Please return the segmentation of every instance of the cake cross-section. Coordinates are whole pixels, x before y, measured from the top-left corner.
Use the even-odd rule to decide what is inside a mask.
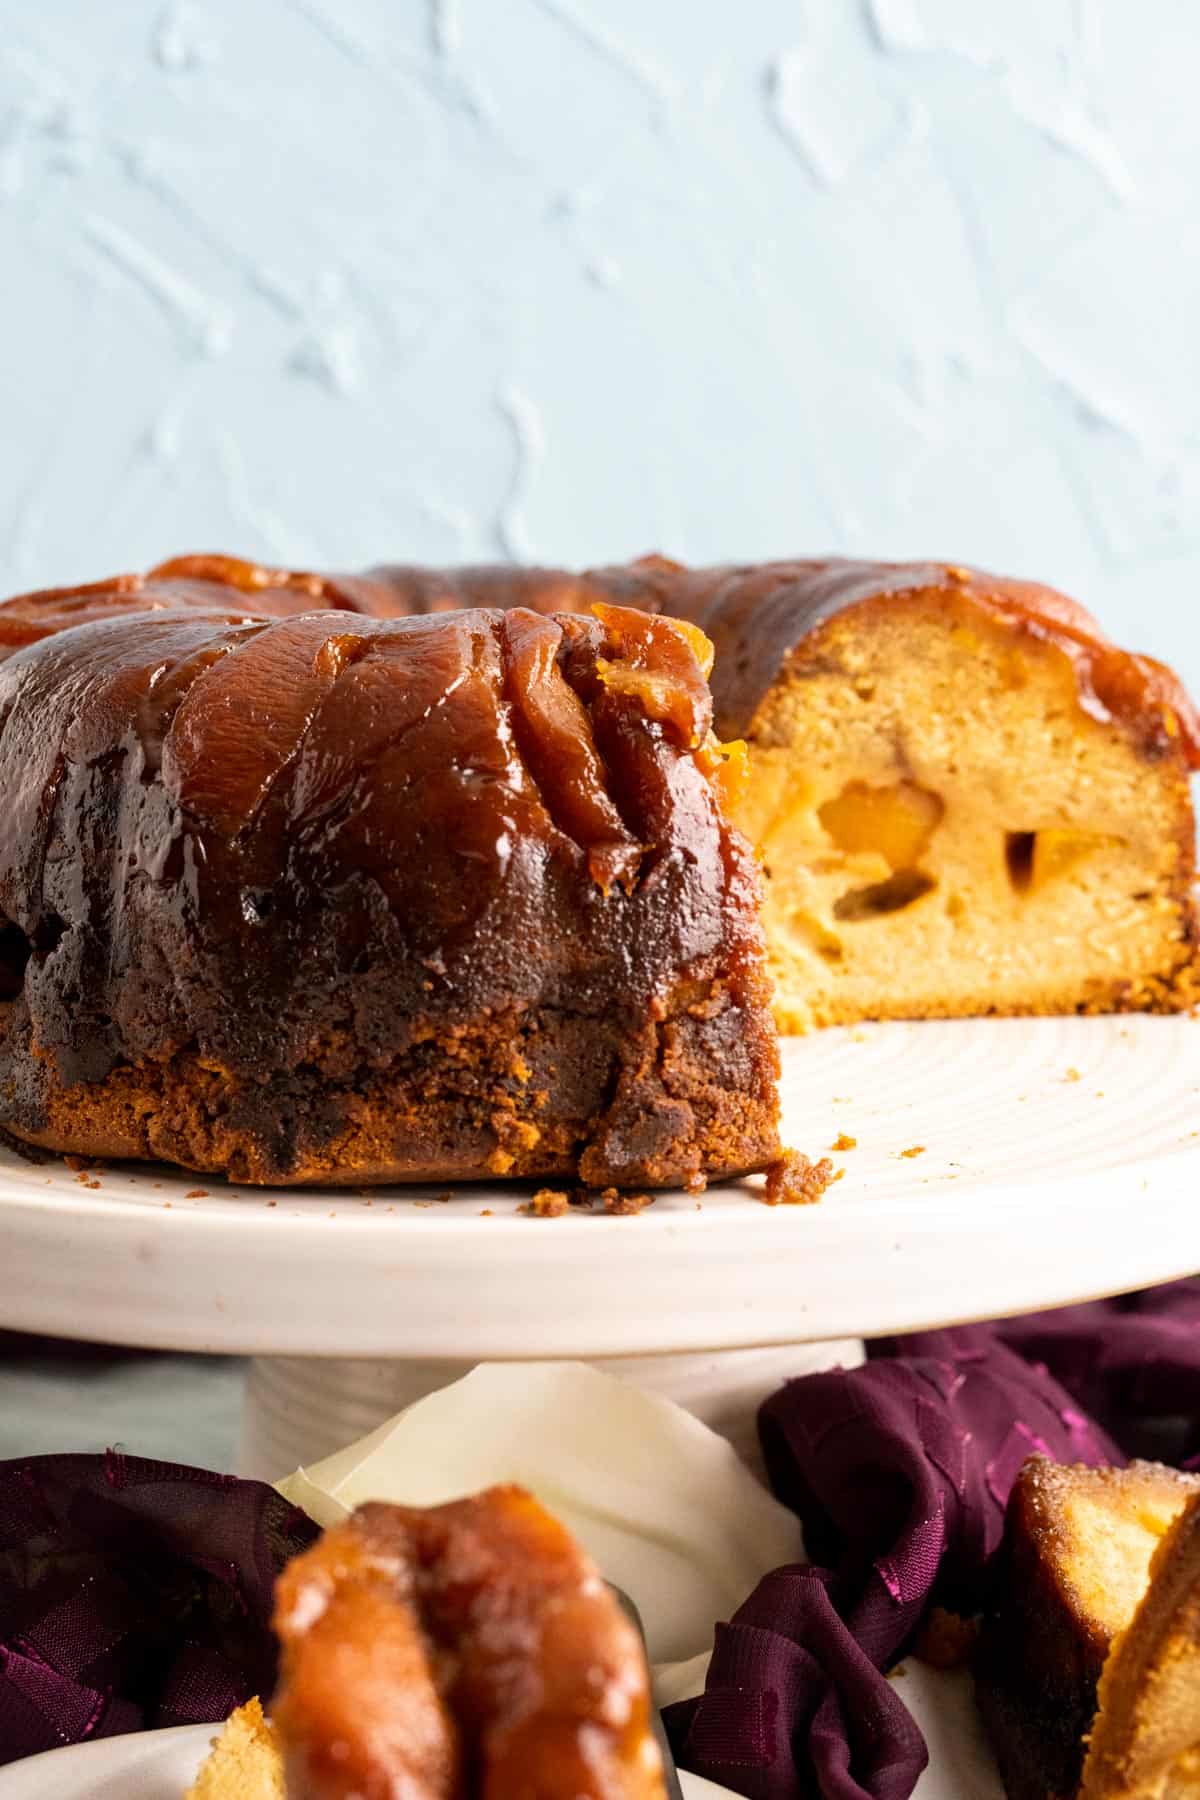
[[[717,732],[747,744],[749,775],[734,816],[762,852],[767,880],[765,921],[780,1024],[786,1031],[873,1018],[1187,1009],[1197,996],[1194,833],[1189,775],[1200,763],[1200,724],[1180,681],[1162,665],[1112,644],[1082,606],[1047,587],[949,564],[811,560],[695,569],[652,557],[579,575],[549,570],[380,570],[400,605],[419,610],[481,602],[585,609],[600,598],[692,620],[714,641],[713,690]]]

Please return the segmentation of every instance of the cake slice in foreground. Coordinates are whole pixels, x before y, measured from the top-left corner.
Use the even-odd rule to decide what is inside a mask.
[[[275,1627],[282,1646],[281,1680],[273,1711],[286,1769],[289,1800],[350,1800],[357,1795],[404,1795],[412,1800],[450,1800],[507,1795],[532,1800],[665,1800],[662,1763],[651,1727],[649,1680],[641,1639],[587,1555],[531,1495],[516,1487],[496,1487],[469,1498],[426,1509],[366,1504],[287,1567],[277,1582]]]
[[[271,1728],[265,1720],[259,1700],[255,1697],[233,1713],[213,1743],[211,1751],[184,1800],[285,1800],[282,1759]]]
[[[1200,1496],[1193,1497],[1160,1543],[1151,1561],[1150,1586],[1128,1627],[1116,1641],[1100,1678],[1097,1716],[1092,1728],[1081,1790],[1082,1800],[1196,1800],[1200,1795]]]
[[[977,1696],[1011,1800],[1195,1800],[1200,1794],[1200,1477],[1139,1461],[1122,1470],[1060,1465],[1035,1457],[1025,1465],[1010,1498],[993,1613],[984,1624],[976,1670]]]
[[[648,1673],[641,1637],[587,1555],[529,1493],[510,1485],[429,1509],[369,1503],[287,1566],[277,1581],[275,1627],[281,1643],[281,1679],[268,1728],[256,1701],[233,1715],[186,1800],[325,1800],[482,1800],[483,1795],[526,1800],[666,1800],[663,1766],[653,1729]]]

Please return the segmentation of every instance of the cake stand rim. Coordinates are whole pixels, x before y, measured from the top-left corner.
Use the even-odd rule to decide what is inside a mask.
[[[184,1191],[206,1177],[154,1169],[105,1171],[105,1191],[84,1190],[60,1164],[47,1173],[0,1152],[0,1325],[22,1331],[150,1348],[267,1356],[532,1360],[705,1353],[923,1330],[1078,1302],[1192,1274],[1200,1267],[1200,1024],[1187,1019],[1131,1016],[885,1025],[797,1040],[784,1052],[791,1141],[818,1148],[842,1120],[862,1123],[863,1148],[841,1159],[849,1177],[817,1206],[767,1208],[744,1189],[721,1187],[701,1200],[671,1194],[637,1217],[518,1218],[519,1190],[472,1186],[443,1206],[415,1191]],[[858,1079],[853,1116],[834,1105]],[[912,1139],[929,1123],[929,1156]]]

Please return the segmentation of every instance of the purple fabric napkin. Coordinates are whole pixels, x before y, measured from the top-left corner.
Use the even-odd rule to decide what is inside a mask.
[[[884,1672],[906,1651],[931,1605],[972,1612],[981,1604],[1010,1486],[1025,1457],[1038,1449],[1062,1460],[1123,1461],[1122,1452],[1178,1461],[1200,1454],[1200,1278],[1120,1300],[875,1344],[867,1366],[791,1381],[761,1409],[760,1432],[774,1490],[803,1519],[811,1564],[773,1571],[718,1633],[705,1695],[667,1711],[679,1762],[754,1800],[907,1800],[927,1757],[920,1735]],[[0,1462],[0,1763],[68,1742],[160,1725],[219,1721],[251,1693],[269,1694],[275,1672],[269,1622],[275,1573],[316,1535],[310,1522],[265,1485],[112,1453]]]
[[[985,1325],[915,1335],[872,1346],[872,1360],[862,1369],[810,1375],[789,1383],[760,1409],[760,1436],[773,1489],[802,1518],[811,1565],[781,1569],[768,1576],[728,1624],[719,1625],[705,1695],[667,1710],[667,1726],[680,1764],[755,1800],[907,1800],[928,1757],[923,1741],[886,1672],[904,1652],[932,1605],[972,1614],[985,1600],[988,1562],[1000,1539],[1007,1496],[1025,1458],[1038,1450],[1060,1461],[1121,1463],[1127,1452],[1180,1461],[1200,1450],[1200,1279],[1121,1299]]]
[[[264,1484],[109,1452],[107,1456],[61,1455],[0,1463],[0,1763],[75,1742],[156,1726],[218,1721],[253,1694],[271,1691],[276,1655],[269,1627],[273,1581],[281,1566],[317,1536],[313,1523]]]

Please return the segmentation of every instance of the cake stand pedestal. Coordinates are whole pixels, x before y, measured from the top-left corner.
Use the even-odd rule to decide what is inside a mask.
[[[478,1361],[361,1359],[255,1358],[250,1365],[238,1452],[238,1473],[276,1481],[281,1473],[316,1461],[360,1437],[424,1396],[447,1386],[469,1373]],[[863,1340],[851,1338],[827,1343],[694,1354],[591,1358],[592,1367],[677,1403],[729,1441],[746,1465],[763,1474],[755,1422],[760,1402],[791,1378],[836,1366],[855,1367],[865,1359]]]
[[[0,1323],[11,1328],[130,1345],[254,1356],[241,1454],[245,1468],[274,1476],[350,1441],[393,1411],[483,1360],[587,1359],[679,1400],[747,1451],[757,1403],[786,1377],[861,1354],[853,1340],[1078,1301],[1190,1274],[1200,1265],[1200,1024],[1192,1018],[1134,1016],[877,1025],[818,1034],[784,1045],[785,1140],[814,1156],[829,1153],[844,1173],[816,1206],[767,1208],[754,1182],[726,1184],[701,1196],[663,1195],[642,1215],[611,1218],[577,1210],[547,1221],[523,1213],[524,1192],[507,1186],[263,1193],[147,1166],[118,1166],[76,1176],[57,1161],[35,1167],[0,1149]]]

